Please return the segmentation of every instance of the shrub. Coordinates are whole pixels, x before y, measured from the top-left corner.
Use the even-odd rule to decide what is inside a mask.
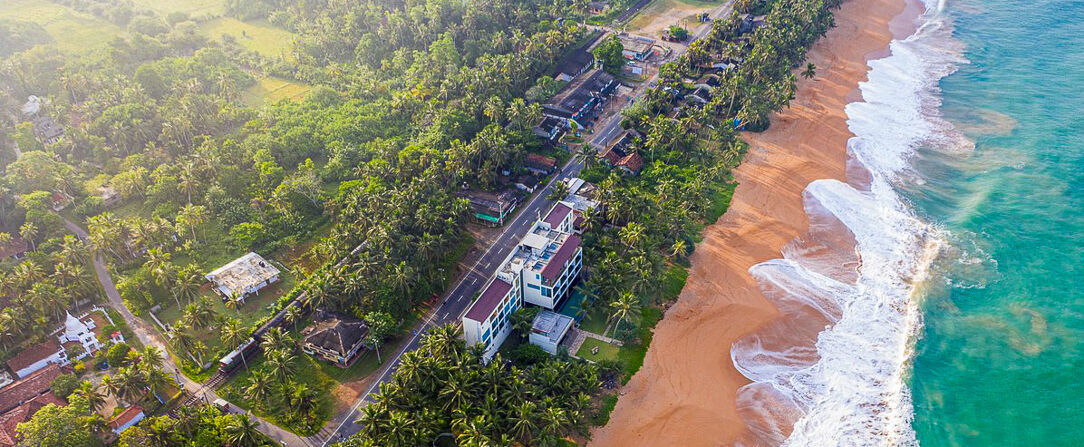
[[[544,362],[549,358],[549,354],[540,347],[534,344],[526,343],[518,346],[510,352],[510,358],[516,364],[524,367]]]

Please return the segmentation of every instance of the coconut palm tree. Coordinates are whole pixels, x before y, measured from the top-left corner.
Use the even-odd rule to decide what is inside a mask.
[[[96,384],[88,380],[83,380],[78,388],[73,393],[85,399],[93,410],[96,411],[100,410],[105,404],[105,397],[99,390],[99,386]]]
[[[258,406],[263,407],[270,395],[272,383],[272,379],[271,375],[264,371],[259,369],[251,371],[248,385],[244,389],[245,396],[255,402]]]
[[[613,311],[610,317],[611,323],[616,322],[614,331],[616,332],[622,323],[640,311],[640,304],[638,299],[632,293],[624,293],[609,304]]]
[[[801,77],[802,76],[808,79],[813,79],[816,75],[816,66],[813,62],[808,62],[805,67],[801,73]]]
[[[193,264],[177,269],[174,285],[175,292],[177,296],[184,298],[189,302],[200,296],[201,287],[205,283],[205,279],[198,265]]]
[[[242,413],[233,417],[231,422],[227,427],[228,439],[232,446],[237,447],[245,447],[254,446],[259,444],[259,430],[257,422],[247,413]]]
[[[21,237],[25,240],[31,245],[31,249],[36,252],[36,239],[40,234],[39,230],[36,225],[31,222],[24,222],[24,224],[20,227],[19,232]]]
[[[284,383],[288,380],[290,375],[294,372],[294,363],[298,356],[286,350],[270,351],[267,356],[266,364],[272,376],[276,377],[280,382]]]

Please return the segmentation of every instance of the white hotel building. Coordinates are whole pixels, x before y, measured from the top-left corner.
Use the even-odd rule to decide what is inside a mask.
[[[572,230],[575,216],[569,203],[559,201],[543,220],[537,221],[520,243],[502,263],[495,276],[484,288],[480,296],[471,306],[462,319],[465,339],[468,346],[483,343],[486,347],[486,358],[490,360],[511,331],[510,319],[512,314],[526,302],[551,310],[557,307],[570,292],[571,286],[582,269],[582,241]]]

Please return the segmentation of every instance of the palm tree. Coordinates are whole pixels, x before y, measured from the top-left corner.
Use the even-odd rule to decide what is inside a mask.
[[[288,352],[293,350],[293,346],[294,340],[279,327],[269,329],[264,335],[261,345],[265,352],[280,351],[284,351]]]
[[[98,385],[88,380],[84,380],[73,393],[85,399],[93,410],[96,411],[100,410],[105,404],[105,396],[99,392]]]
[[[589,168],[594,164],[598,157],[598,152],[592,145],[585,143],[580,146],[575,156],[583,163],[584,167]]]
[[[36,244],[35,240],[39,235],[39,231],[36,225],[31,222],[25,222],[19,229],[20,236],[29,243],[30,243],[32,250],[36,252]]]
[[[178,269],[174,283],[175,294],[179,297],[185,298],[187,302],[193,302],[191,301],[200,295],[200,291],[205,279],[197,265],[193,264]]]
[[[152,345],[146,345],[140,354],[140,365],[144,370],[155,369],[161,369],[164,363],[164,356],[160,349]]]
[[[295,305],[287,308],[284,316],[287,322],[291,323],[295,331],[297,330],[297,325],[300,320],[302,316],[302,311],[300,306]]]
[[[254,401],[257,405],[262,407],[270,395],[270,390],[272,383],[272,377],[266,372],[258,369],[252,371],[250,377],[248,386],[245,387],[244,392],[246,397]]]
[[[266,363],[272,375],[278,378],[279,382],[286,382],[294,371],[294,362],[297,356],[286,350],[270,351],[267,357]]]
[[[687,244],[684,239],[675,240],[671,247],[669,256],[668,256],[671,260],[680,258],[684,256],[687,250]]]
[[[569,188],[568,184],[564,181],[558,181],[553,185],[553,189],[547,197],[548,200],[554,201],[558,201],[563,200],[568,196],[569,192]]]
[[[612,323],[616,320],[615,333],[622,323],[635,314],[639,313],[640,309],[640,304],[638,299],[632,293],[624,293],[611,303],[610,306],[613,310],[610,319]]]
[[[816,67],[814,63],[810,62],[806,64],[805,69],[801,72],[801,76],[802,76],[808,79],[813,79],[816,75]]]
[[[235,416],[227,427],[228,439],[232,446],[237,447],[245,447],[257,445],[259,441],[258,424],[248,413],[243,413]]]
[[[240,309],[244,307],[244,300],[242,295],[235,292],[231,292],[230,296],[225,300],[224,305],[228,310],[232,310],[236,312],[239,319],[241,315]]]
[[[509,419],[512,423],[511,431],[518,441],[524,445],[529,445],[538,427],[536,420],[537,416],[536,411],[536,404],[532,401],[522,401],[515,407],[513,416]]]

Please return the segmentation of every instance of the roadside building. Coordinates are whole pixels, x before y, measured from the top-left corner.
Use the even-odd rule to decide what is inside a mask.
[[[108,424],[111,431],[118,435],[135,425],[145,417],[143,408],[138,405],[132,405],[124,410],[113,418]]]
[[[582,267],[582,241],[580,237],[572,233],[574,216],[568,203],[559,202],[546,216],[543,220],[537,221],[531,229],[504,261],[498,271],[498,276],[513,277],[518,276],[522,285],[521,294],[525,302],[551,310],[557,307],[569,293],[572,283],[577,279]]]
[[[306,354],[317,356],[340,367],[346,367],[350,365],[365,344],[365,339],[369,332],[367,325],[359,319],[353,317],[327,312],[319,312],[313,325],[303,330],[302,349]]]
[[[527,154],[525,158],[524,167],[531,173],[541,176],[546,176],[553,173],[556,169],[557,165],[557,161],[553,158],[536,154]]]
[[[595,69],[576,79],[568,85],[552,99],[542,106],[544,116],[554,118],[560,121],[565,128],[570,128],[574,125],[580,128],[585,128],[592,123],[597,111],[603,107],[608,99],[616,90],[618,83],[613,76],[599,69]]]
[[[588,9],[591,13],[596,15],[601,14],[607,10],[610,6],[609,2],[603,1],[592,1],[588,3]]]
[[[498,227],[504,224],[506,218],[510,216],[515,210],[518,204],[518,194],[513,190],[507,190],[496,194],[480,191],[466,191],[460,195],[469,200],[472,210],[472,218],[477,222],[492,227]]]
[[[600,160],[612,167],[619,169],[627,174],[636,175],[642,170],[643,164],[643,160],[634,147],[635,142],[640,139],[640,134],[634,130],[626,130],[619,135],[599,156]]]
[[[639,61],[645,61],[650,58],[655,44],[655,40],[650,38],[640,36],[636,36],[625,33],[622,33],[617,36],[619,41],[622,45],[623,49],[622,53],[628,59]]]
[[[530,343],[538,346],[551,355],[556,355],[558,351],[558,347],[565,336],[573,325],[573,319],[565,315],[549,311],[543,310],[534,318],[529,339]]]
[[[565,134],[564,126],[561,120],[550,116],[543,116],[542,120],[535,126],[532,129],[537,136],[545,141],[547,145],[554,146],[558,145],[561,137]]]
[[[57,191],[52,193],[51,197],[52,209],[57,212],[61,211],[73,202],[74,200],[71,196],[66,193],[61,191]]]
[[[490,360],[511,331],[511,317],[523,304],[522,296],[520,292],[520,279],[518,275],[499,275],[491,279],[477,299],[472,304],[464,316],[462,322],[466,344],[470,346],[481,344],[485,347],[485,360]]]
[[[757,16],[750,14],[743,14],[740,18],[738,33],[741,34],[751,33],[765,24],[766,16],[763,15]]]
[[[214,285],[214,289],[224,300],[234,298],[242,302],[249,296],[257,293],[262,289],[279,280],[280,270],[255,252],[251,252],[207,274],[205,278]]]
[[[595,32],[588,40],[567,53],[557,62],[555,70],[552,75],[554,79],[565,82],[570,82],[578,76],[584,73],[594,65],[595,58],[590,48],[605,34],[601,32]]]

